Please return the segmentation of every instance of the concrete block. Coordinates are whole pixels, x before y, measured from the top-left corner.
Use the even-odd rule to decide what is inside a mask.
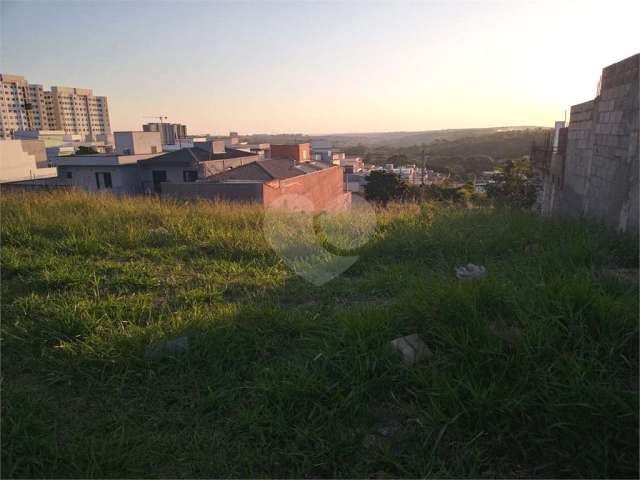
[[[391,346],[402,354],[404,362],[408,365],[413,365],[423,360],[431,357],[432,353],[425,343],[421,339],[418,334],[413,334],[406,336],[397,338],[391,341]]]

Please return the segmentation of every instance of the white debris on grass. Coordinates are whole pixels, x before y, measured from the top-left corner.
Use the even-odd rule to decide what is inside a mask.
[[[392,347],[400,352],[403,356],[404,361],[408,365],[412,365],[432,356],[432,353],[425,343],[421,339],[418,334],[414,334],[397,338],[391,341]]]
[[[470,280],[482,278],[486,276],[487,271],[485,267],[470,263],[465,266],[455,267],[455,273],[456,277],[460,280]]]

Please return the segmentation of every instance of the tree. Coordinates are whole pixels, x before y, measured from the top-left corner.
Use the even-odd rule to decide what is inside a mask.
[[[406,184],[394,173],[377,170],[371,172],[367,178],[367,183],[364,190],[366,199],[384,204],[385,205],[391,200],[402,198],[407,188]]]
[[[537,195],[537,187],[532,181],[532,171],[528,158],[523,157],[521,158],[507,161],[503,166],[498,167],[499,173],[493,176],[494,183],[488,184],[486,188],[487,196],[495,202],[518,208],[530,209],[535,202]]]

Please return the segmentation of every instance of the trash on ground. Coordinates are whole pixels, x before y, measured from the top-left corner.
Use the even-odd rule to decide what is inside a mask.
[[[470,280],[482,278],[486,276],[487,271],[485,267],[470,263],[465,266],[455,267],[455,273],[456,277],[460,280]]]

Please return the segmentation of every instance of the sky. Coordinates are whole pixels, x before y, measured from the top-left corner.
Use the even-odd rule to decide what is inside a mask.
[[[125,1],[0,1],[0,72],[25,76],[30,83],[91,88],[95,94],[108,96],[112,130],[138,130],[155,115],[164,114],[170,122],[187,124],[189,133],[318,133],[404,131],[520,125],[552,126],[571,105],[594,98],[601,68],[640,52],[640,1],[538,1],[310,2]]]

